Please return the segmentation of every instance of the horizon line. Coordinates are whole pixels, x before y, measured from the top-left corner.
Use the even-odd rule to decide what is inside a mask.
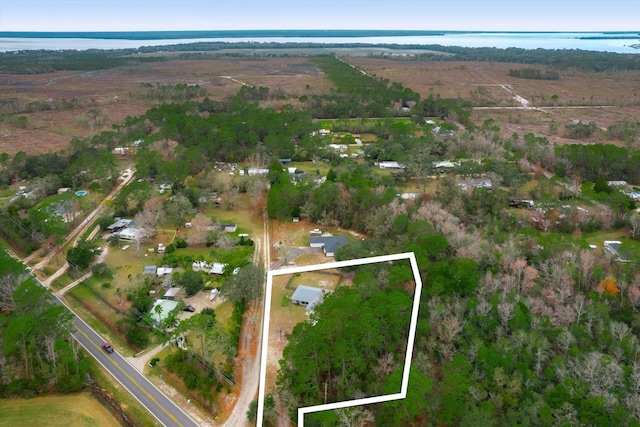
[[[418,29],[360,29],[328,28],[308,29],[298,28],[266,29],[255,28],[253,29],[226,29],[222,30],[216,29],[180,30],[176,29],[164,30],[91,30],[87,31],[79,30],[6,30],[0,31],[0,34],[41,34],[45,33],[64,34],[92,34],[113,33],[118,34],[135,33],[139,34],[144,33],[200,33],[204,32],[223,33],[252,32],[301,32],[305,33],[318,32],[328,32],[332,31],[343,32],[362,32],[385,33],[393,32],[398,33],[596,33],[619,34],[638,34],[640,37],[640,30],[507,30],[489,30],[471,29],[467,30],[463,29],[436,29],[432,30]]]

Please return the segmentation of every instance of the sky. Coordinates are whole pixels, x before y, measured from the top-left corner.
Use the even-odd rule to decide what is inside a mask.
[[[525,31],[640,31],[640,0],[372,0],[0,0],[0,31],[132,31],[291,29],[372,29],[413,30]]]

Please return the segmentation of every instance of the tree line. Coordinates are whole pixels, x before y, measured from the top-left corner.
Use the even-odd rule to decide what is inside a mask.
[[[7,52],[0,52],[0,73],[15,74],[40,74],[58,71],[79,70],[97,70],[113,68],[127,65],[163,61],[163,57],[134,56],[135,51],[130,49],[124,50],[110,50],[91,49],[82,51],[74,50],[30,50]]]
[[[544,80],[557,80],[560,78],[560,74],[558,72],[550,70],[542,71],[540,69],[528,68],[523,68],[521,69],[510,69],[508,75],[514,77],[523,78],[527,79]]]
[[[64,306],[55,303],[53,297],[46,288],[40,285],[24,270],[24,266],[9,256],[4,249],[0,249],[0,397],[29,396],[59,392],[68,393],[77,391],[83,388],[86,382],[87,368],[80,346],[70,335],[73,328],[71,324],[72,315]]]

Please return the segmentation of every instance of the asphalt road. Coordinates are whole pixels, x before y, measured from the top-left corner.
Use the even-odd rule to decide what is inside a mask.
[[[72,321],[77,331],[74,336],[87,351],[92,356],[153,415],[157,418],[160,423],[165,426],[190,426],[197,427],[198,425],[180,408],[131,365],[116,351],[110,354],[105,352],[102,347],[104,340],[83,321],[76,315]]]

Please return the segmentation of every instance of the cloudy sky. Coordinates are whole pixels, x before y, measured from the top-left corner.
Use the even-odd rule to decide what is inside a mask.
[[[251,29],[405,29],[428,30],[549,31],[640,31],[640,1],[634,0],[423,0],[11,0],[0,0],[0,31],[130,31],[161,30],[228,30]]]

